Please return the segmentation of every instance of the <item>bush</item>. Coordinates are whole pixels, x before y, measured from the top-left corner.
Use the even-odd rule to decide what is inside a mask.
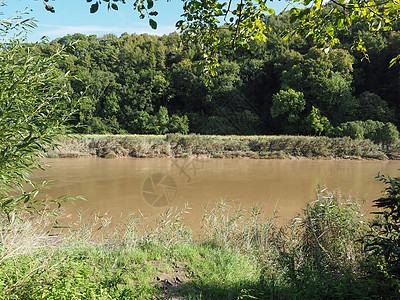
[[[175,114],[171,116],[168,115],[168,109],[162,106],[159,109],[159,110],[155,116],[148,113],[144,111],[139,111],[135,114],[135,118],[132,123],[133,123],[133,127],[134,133],[157,134],[162,135],[168,133],[178,133],[187,134],[189,130],[189,122],[187,116],[183,116],[181,117]]]
[[[143,133],[152,134],[156,134],[158,131],[158,129],[156,117],[151,115],[145,111],[139,111],[135,113],[133,122],[131,123],[133,124],[132,129],[134,133],[142,134]]]
[[[389,122],[387,123],[380,122],[378,121],[368,120],[366,121],[354,121],[343,123],[334,129],[333,134],[335,136],[343,137],[344,136],[348,136],[354,139],[369,139],[376,142],[390,143],[396,141],[399,137],[399,132],[395,125]]]
[[[336,132],[337,136],[344,137],[344,136],[348,136],[354,139],[360,139],[364,138],[364,129],[361,121],[351,121],[353,122],[348,122],[340,124],[341,125],[337,127]]]
[[[176,133],[187,134],[189,131],[189,121],[187,116],[186,115],[182,116],[179,116],[175,114],[173,114],[170,119],[169,128],[169,133]]]
[[[329,192],[326,188],[317,190],[317,198],[314,202],[308,203],[301,217],[297,219],[300,223],[298,235],[301,235],[299,247],[296,251],[305,255],[301,260],[305,267],[313,269],[323,269],[327,271],[342,272],[349,269],[355,269],[358,261],[362,255],[361,245],[355,241],[362,236],[365,227],[361,207],[357,202],[344,198],[338,193]]]
[[[373,258],[379,270],[387,280],[391,280],[396,287],[397,295],[400,296],[400,177],[395,178],[387,177],[378,173],[377,180],[382,182],[387,185],[384,191],[384,195],[380,198],[374,201],[374,207],[378,207],[379,211],[373,213],[379,216],[373,223],[369,232],[365,237],[365,249]]]
[[[168,125],[170,121],[170,119],[168,115],[168,111],[166,107],[161,106],[157,114],[157,124],[156,128],[157,128],[155,133],[158,134],[164,134],[168,132]]]
[[[399,132],[396,126],[392,123],[389,122],[385,124],[382,129],[380,138],[382,141],[389,142],[394,142],[398,140],[399,138]]]

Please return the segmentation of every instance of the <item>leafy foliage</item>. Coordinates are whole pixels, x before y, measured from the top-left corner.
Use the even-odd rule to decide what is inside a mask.
[[[396,296],[399,296],[400,278],[400,177],[392,178],[379,173],[376,177],[377,181],[384,183],[386,187],[381,198],[374,200],[374,207],[378,208],[379,212],[375,212],[379,217],[373,223],[370,231],[365,238],[365,249],[373,258],[377,259],[376,263],[384,276],[385,280],[389,280],[397,286]]]
[[[289,123],[294,123],[300,120],[300,114],[305,108],[305,101],[302,92],[297,92],[292,89],[286,90],[282,90],[273,96],[273,103],[271,109],[271,114],[274,119],[280,115],[284,115]]]
[[[365,57],[368,58],[367,51],[363,37],[363,32],[374,32],[372,33],[392,31],[394,25],[399,18],[400,5],[395,1],[378,1],[356,0],[346,1],[342,0],[336,1],[331,1],[325,5],[322,0],[294,0],[293,2],[305,6],[302,8],[294,7],[289,11],[290,17],[292,22],[298,22],[296,27],[293,31],[294,34],[311,35],[316,42],[318,47],[328,52],[331,46],[341,42],[341,38],[353,32],[357,32],[362,33],[357,36],[353,35],[354,48],[365,53]],[[390,60],[391,67],[399,57]]]
[[[319,110],[313,106],[312,105],[312,109],[310,113],[307,117],[305,121],[307,129],[313,134],[321,135],[323,133],[329,133],[331,129],[331,125],[329,121],[326,117],[321,115]]]
[[[272,30],[266,19],[275,13],[267,4],[266,0],[248,0],[223,2],[216,0],[199,1],[195,0],[184,0],[183,5],[184,12],[175,25],[187,38],[187,42],[196,42],[201,46],[201,50],[207,71],[214,75],[216,66],[219,66],[218,59],[219,54],[224,54],[228,46],[235,49],[239,46],[249,47],[249,42],[254,39],[264,41]],[[354,44],[353,48],[364,53],[364,57],[368,58],[366,45],[363,39],[365,33],[378,33],[391,31],[399,17],[400,4],[394,0],[385,1],[363,0],[336,0],[326,3],[321,0],[290,0],[293,7],[289,10],[290,21],[296,25],[285,31],[286,37],[299,35],[312,37],[318,48],[328,53],[331,47],[344,41],[347,34],[356,33],[352,38]],[[151,28],[156,29],[157,25],[155,18],[158,14],[156,7],[156,0],[103,0],[107,7],[108,11],[117,10],[119,4],[131,3],[141,19],[147,18]],[[90,3],[90,13],[96,13],[103,1],[86,0]],[[400,54],[396,53],[390,62],[391,67],[400,59]],[[54,7],[48,4],[48,0],[44,0],[46,10],[55,12]],[[226,30],[228,34],[220,34]]]
[[[399,136],[399,132],[395,126],[391,122],[385,123],[377,121],[368,120],[366,121],[355,121],[343,123],[335,129],[333,135],[340,136],[349,136],[354,139],[361,139],[366,138],[374,141],[381,142],[389,143],[398,140]]]
[[[371,63],[359,61],[360,55],[352,46],[352,39],[359,34],[353,30],[341,41],[343,45],[331,49],[327,54],[317,48],[310,37],[290,36],[284,42],[281,37],[282,30],[294,30],[298,23],[290,24],[290,13],[283,13],[278,16],[270,15],[262,21],[271,31],[265,33],[266,40],[248,40],[246,48],[236,48],[230,44],[223,46],[224,56],[219,56],[217,48],[214,53],[219,67],[212,81],[201,67],[205,49],[200,41],[193,43],[183,43],[186,37],[177,33],[161,37],[122,34],[119,38],[112,35],[100,37],[77,34],[63,37],[47,44],[42,44],[35,50],[44,56],[54,54],[56,48],[65,46],[69,56],[58,64],[60,71],[74,75],[67,84],[75,102],[83,92],[87,96],[81,103],[73,123],[80,124],[78,133],[151,133],[186,132],[214,134],[328,134],[328,129],[321,130],[321,121],[327,119],[333,127],[347,122],[372,120],[395,125],[385,125],[387,137],[369,137],[379,141],[392,141],[395,137],[395,127],[400,125],[399,120],[395,117],[400,108],[397,96],[400,91],[399,68],[386,69],[388,64],[400,45],[395,22],[392,32],[376,36],[370,35],[364,40],[371,51]],[[222,39],[235,37],[236,30],[223,25],[225,16],[215,16],[220,25],[210,26],[209,34],[217,39],[217,47],[223,47]],[[303,95],[296,105],[277,105],[276,99],[281,96],[282,91],[294,91]],[[217,2],[204,3],[186,2],[189,16],[192,12],[202,16],[201,8],[212,11]],[[145,15],[155,8],[158,2],[151,3],[143,2]],[[108,4],[98,2],[98,9]],[[320,119],[312,107],[318,108]],[[222,5],[221,13],[228,8]],[[169,112],[167,116],[163,111],[163,107]],[[206,46],[214,47],[208,41]],[[67,46],[72,42],[74,47]],[[90,5],[97,4],[93,0]]]
[[[107,35],[101,38],[79,34],[64,37],[47,44],[40,45],[37,51],[44,55],[50,55],[59,47],[65,46],[69,55],[67,59],[59,63],[59,70],[73,74],[68,84],[74,100],[84,93],[86,97],[81,103],[73,124],[81,124],[78,133],[159,133],[188,132],[208,134],[328,134],[327,128],[321,131],[316,123],[313,130],[311,117],[312,107],[318,108],[321,118],[326,117],[332,126],[356,120],[371,120],[383,122],[398,122],[394,116],[399,107],[394,91],[400,90],[399,73],[393,68],[388,72],[386,65],[389,59],[391,48],[396,46],[397,40],[385,39],[385,46],[379,52],[384,59],[367,64],[355,62],[354,53],[344,49],[334,49],[327,55],[300,38],[289,40],[284,45],[276,32],[270,32],[268,43],[252,41],[249,50],[234,52],[221,59],[217,76],[207,84],[207,77],[197,64],[202,60],[198,48],[192,45],[182,45],[182,36],[177,34],[160,37],[124,34],[118,38],[112,35]],[[270,27],[290,28],[286,14],[268,19]],[[175,126],[182,120],[184,127]],[[74,43],[74,47],[69,47],[68,43]],[[295,95],[296,101],[289,98]],[[169,112],[167,117],[163,108]],[[164,125],[157,124],[160,119]],[[388,82],[389,74],[393,79]]]
[[[50,56],[45,57],[35,54],[37,45],[29,46],[21,44],[20,38],[12,38],[0,44],[0,174],[1,178],[0,187],[0,210],[10,218],[10,214],[16,209],[21,208],[37,209],[32,205],[37,203],[34,197],[39,189],[27,177],[32,170],[43,167],[38,158],[44,154],[47,148],[55,146],[55,141],[60,134],[65,133],[64,124],[71,115],[75,105],[67,93],[67,78],[57,67],[58,63],[64,58],[62,50],[57,50]],[[14,30],[21,30],[19,19],[10,19],[9,23],[3,22],[1,31],[4,35],[9,34]],[[26,191],[24,186],[27,182],[33,185],[33,191]],[[31,21],[26,21],[21,24],[26,24]]]

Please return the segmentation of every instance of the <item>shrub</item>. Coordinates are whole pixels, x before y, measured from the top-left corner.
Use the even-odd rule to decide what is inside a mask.
[[[187,116],[186,115],[182,116],[179,116],[175,114],[173,114],[170,118],[169,128],[168,132],[172,133],[176,133],[187,134],[189,131],[189,121]]]
[[[372,140],[376,142],[390,143],[395,141],[399,138],[399,134],[398,130],[395,125],[389,122],[387,123],[380,122],[378,121],[368,120],[366,121],[353,121],[340,124],[333,132],[333,135],[342,137],[344,136],[348,136],[354,139],[363,139],[363,138]]]
[[[157,114],[157,125],[159,126],[156,126],[157,129],[155,133],[158,134],[164,134],[168,132],[168,125],[170,121],[168,114],[168,111],[166,107],[161,106]]]
[[[337,129],[336,131],[337,135],[341,137],[348,136],[354,139],[360,139],[364,138],[364,129],[361,121],[351,121],[353,122],[348,122],[340,124]]]
[[[366,230],[360,205],[356,202],[343,197],[338,193],[329,192],[325,188],[317,190],[317,198],[314,202],[308,203],[306,208],[298,220],[300,225],[298,235],[301,236],[298,251],[304,255],[302,261],[305,267],[313,269],[316,268],[322,268],[328,271],[343,271],[347,269],[354,269],[357,265],[357,261],[362,255],[361,245],[355,241],[362,236],[363,230]]]
[[[381,132],[380,139],[381,140],[385,142],[394,142],[398,140],[399,138],[399,132],[396,126],[392,123],[388,122],[383,127]]]
[[[386,275],[385,277],[394,280],[397,286],[397,291],[400,292],[400,177],[395,178],[387,177],[378,173],[377,180],[382,182],[387,185],[381,198],[374,200],[374,206],[381,210],[373,213],[378,215],[378,217],[373,223],[369,232],[365,237],[365,250],[378,260],[377,261],[380,271]]]

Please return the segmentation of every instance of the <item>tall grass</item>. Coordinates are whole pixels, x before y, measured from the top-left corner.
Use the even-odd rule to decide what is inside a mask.
[[[191,212],[186,208],[182,210],[171,209],[153,218],[146,218],[141,215],[133,215],[126,223],[113,226],[107,216],[83,216],[54,237],[49,237],[49,230],[54,222],[54,217],[41,217],[17,216],[12,223],[1,223],[0,258],[0,299],[237,299],[353,299],[388,298],[392,297],[376,287],[382,286],[364,266],[366,256],[359,240],[368,228],[368,221],[362,210],[362,204],[325,189],[319,189],[314,200],[308,204],[298,216],[283,226],[279,226],[276,217],[265,217],[260,207],[245,208],[234,202],[223,201],[205,208],[201,222],[202,232],[193,234],[184,216]]]
[[[90,156],[107,158],[122,157],[177,157],[206,156],[216,158],[262,158],[267,159],[276,158],[280,159],[290,157],[323,158],[354,158],[377,159],[387,159],[387,154],[394,158],[399,151],[397,146],[378,145],[368,140],[353,140],[347,137],[342,138],[293,136],[210,136],[169,134],[171,135],[159,136],[130,135],[124,136],[97,136],[87,135],[65,138],[60,141],[59,151],[48,151],[48,157],[86,157]]]

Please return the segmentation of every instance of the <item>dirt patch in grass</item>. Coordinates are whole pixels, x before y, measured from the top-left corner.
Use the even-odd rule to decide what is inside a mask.
[[[182,262],[180,263],[176,263],[169,272],[163,272],[156,275],[154,279],[156,284],[157,284],[158,288],[164,291],[164,295],[155,299],[185,299],[178,295],[183,285],[191,280],[191,278],[187,270],[187,264]]]

